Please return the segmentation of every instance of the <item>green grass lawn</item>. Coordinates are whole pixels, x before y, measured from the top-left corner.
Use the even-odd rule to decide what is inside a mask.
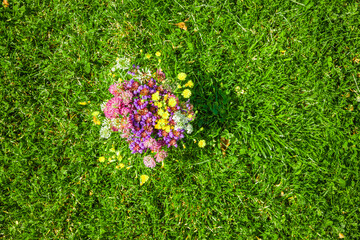
[[[9,6],[0,6],[0,133],[0,238],[9,239],[315,239],[360,239],[360,189],[359,185],[360,109],[360,6],[358,1],[263,1],[259,0],[247,1],[146,1],[50,1],[8,0]],[[137,64],[160,66],[171,80],[184,71],[194,83],[191,100],[198,112],[193,134],[186,138],[178,148],[170,151],[163,167],[152,169],[145,167],[140,156],[132,156],[126,143],[115,133],[107,140],[99,138],[100,125],[93,124],[91,113],[100,110],[100,104],[111,96],[107,89],[114,79],[108,75],[117,57],[131,56]],[[121,152],[124,168],[117,168],[119,162],[99,162],[99,157],[112,157],[111,147]],[[141,187],[139,178],[143,173],[151,178]],[[197,142],[203,139],[208,145],[199,149]],[[185,22],[187,30],[178,27],[180,22]],[[147,52],[153,55],[150,60],[143,58]],[[223,145],[224,139],[231,144],[227,147]],[[160,57],[154,56],[157,51],[162,52]]]

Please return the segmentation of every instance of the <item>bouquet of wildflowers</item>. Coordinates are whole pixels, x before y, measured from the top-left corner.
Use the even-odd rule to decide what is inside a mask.
[[[109,87],[109,91],[113,96],[111,99],[103,103],[101,107],[106,117],[103,122],[100,132],[101,137],[105,138],[109,138],[112,132],[118,132],[122,138],[126,140],[133,154],[137,153],[145,155],[143,161],[146,166],[152,168],[156,166],[156,162],[162,162],[168,155],[166,149],[172,147],[177,147],[179,140],[183,138],[185,133],[189,135],[192,131],[192,125],[189,123],[194,120],[195,115],[189,98],[191,94],[190,89],[186,89],[182,92],[182,96],[188,100],[182,103],[169,86],[164,72],[158,68],[156,72],[152,72],[148,69],[133,65],[131,67],[129,59],[117,59],[117,64],[111,71],[126,70],[130,80],[120,80]],[[181,72],[178,76],[179,79],[186,79],[186,74]]]

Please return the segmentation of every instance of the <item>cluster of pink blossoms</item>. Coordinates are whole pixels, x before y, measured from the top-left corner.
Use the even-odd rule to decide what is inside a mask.
[[[184,132],[191,133],[192,129],[190,121],[194,120],[194,114],[193,107],[188,101],[183,103],[180,102],[177,96],[161,84],[165,82],[166,76],[161,70],[157,70],[156,74],[152,74],[148,71],[143,73],[138,66],[133,65],[133,69],[127,72],[133,77],[129,81],[117,82],[110,86],[109,91],[113,96],[106,104],[103,109],[106,118],[101,131],[105,132],[107,130],[114,132],[119,132],[121,137],[126,139],[133,154],[137,153],[141,153],[149,154],[144,157],[144,164],[148,167],[152,168],[156,166],[156,162],[162,162],[169,154],[163,149],[177,146],[178,141],[184,137]]]

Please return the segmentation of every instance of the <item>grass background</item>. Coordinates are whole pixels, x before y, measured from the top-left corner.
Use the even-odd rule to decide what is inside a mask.
[[[0,8],[1,139],[0,184],[0,237],[7,239],[47,239],[56,238],[77,239],[81,238],[162,239],[334,239],[344,236],[348,239],[359,239],[359,103],[356,99],[360,93],[356,83],[360,83],[359,58],[360,22],[358,1],[204,1],[72,1],[8,1],[10,6]],[[179,72],[185,72],[195,84],[192,100],[198,113],[194,127],[196,133],[184,141],[185,147],[172,150],[164,168],[147,169],[139,158],[130,156],[127,146],[115,135],[106,141],[99,139],[99,126],[92,123],[91,111],[100,110],[100,103],[111,96],[107,91],[110,80],[107,74],[118,56],[132,56],[138,64],[146,64],[144,53],[152,53],[155,66],[155,51],[161,51],[161,65],[169,78],[175,78]],[[132,168],[116,169],[116,163],[100,163],[97,158],[113,154],[108,150],[113,146],[123,153],[123,163]],[[144,186],[139,186],[139,174],[148,174],[150,179]],[[221,137],[231,141],[224,154],[221,148]],[[208,145],[202,150],[194,142],[204,138]],[[173,24],[186,21],[187,32]],[[88,106],[78,104],[90,100]],[[245,92],[239,94],[235,87]]]

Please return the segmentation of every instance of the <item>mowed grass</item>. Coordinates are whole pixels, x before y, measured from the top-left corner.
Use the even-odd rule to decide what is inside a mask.
[[[360,56],[359,3],[351,1],[187,1],[80,1],[9,1],[9,6],[0,8],[1,139],[0,172],[0,237],[7,239],[112,239],[316,239],[360,239],[359,224],[359,134]],[[100,126],[93,123],[91,112],[100,110],[100,104],[111,96],[107,90],[111,81],[108,74],[116,59],[124,55],[132,57],[136,63],[161,66],[169,78],[174,79],[179,72],[185,72],[194,83],[191,100],[198,112],[193,135],[188,136],[177,149],[171,150],[163,168],[149,169],[145,167],[140,156],[132,156],[123,140],[115,134],[109,140],[99,139]],[[98,162],[100,156],[110,157],[112,146],[123,153],[122,163],[132,168],[116,168],[118,163]],[[149,175],[150,180],[140,187],[140,174]],[[207,146],[201,150],[194,141],[206,140]],[[161,64],[156,63],[155,51],[161,51]],[[177,27],[179,22],[185,22],[187,30]],[[146,52],[153,55],[150,60],[143,59]],[[78,104],[90,101],[86,106]]]

